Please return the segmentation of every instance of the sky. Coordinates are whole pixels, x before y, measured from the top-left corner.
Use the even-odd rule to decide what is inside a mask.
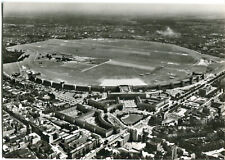
[[[200,15],[213,16],[217,17],[224,16],[225,18],[225,3],[211,3],[207,4],[199,3],[188,3],[184,4],[172,3],[159,3],[161,4],[155,3],[79,3],[81,2],[73,3],[69,2],[65,3],[60,2],[56,3],[43,3],[37,2],[33,3],[25,2],[3,2],[3,16],[25,16],[44,15],[62,13],[60,14],[83,15],[132,15],[143,16],[141,15],[148,16],[175,16],[184,15],[191,16]]]

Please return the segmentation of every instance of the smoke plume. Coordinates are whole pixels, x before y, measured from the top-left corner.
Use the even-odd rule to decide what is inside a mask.
[[[180,37],[180,33],[178,33],[174,31],[169,27],[168,27],[164,30],[157,30],[156,32],[161,35],[163,36],[170,37]]]

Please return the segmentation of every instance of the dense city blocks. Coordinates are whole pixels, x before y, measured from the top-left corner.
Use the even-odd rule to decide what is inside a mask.
[[[69,16],[60,14],[54,18],[46,16],[41,17],[20,17],[4,16],[3,26],[2,53],[3,60],[2,81],[2,157],[13,159],[128,159],[173,159],[225,159],[225,62],[224,58],[225,36],[224,32],[225,18],[221,18],[175,17],[165,18],[161,17],[121,17],[113,18],[109,15],[101,17],[88,15],[79,16],[75,15],[66,20]]]

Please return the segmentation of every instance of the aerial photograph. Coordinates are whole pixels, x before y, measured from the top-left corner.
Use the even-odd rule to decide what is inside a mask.
[[[1,100],[1,158],[8,159],[118,159],[181,160],[211,160],[225,160],[225,3],[155,3],[71,2],[1,2],[2,12],[2,38],[1,63],[2,67]]]

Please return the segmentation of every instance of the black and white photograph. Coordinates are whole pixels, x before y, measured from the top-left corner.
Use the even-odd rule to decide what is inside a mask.
[[[224,0],[184,0],[176,1],[170,0],[150,1],[126,0],[85,0],[27,1],[12,1],[2,0],[1,5],[1,135],[1,158],[9,159],[125,159],[174,160],[225,160],[225,4]]]

